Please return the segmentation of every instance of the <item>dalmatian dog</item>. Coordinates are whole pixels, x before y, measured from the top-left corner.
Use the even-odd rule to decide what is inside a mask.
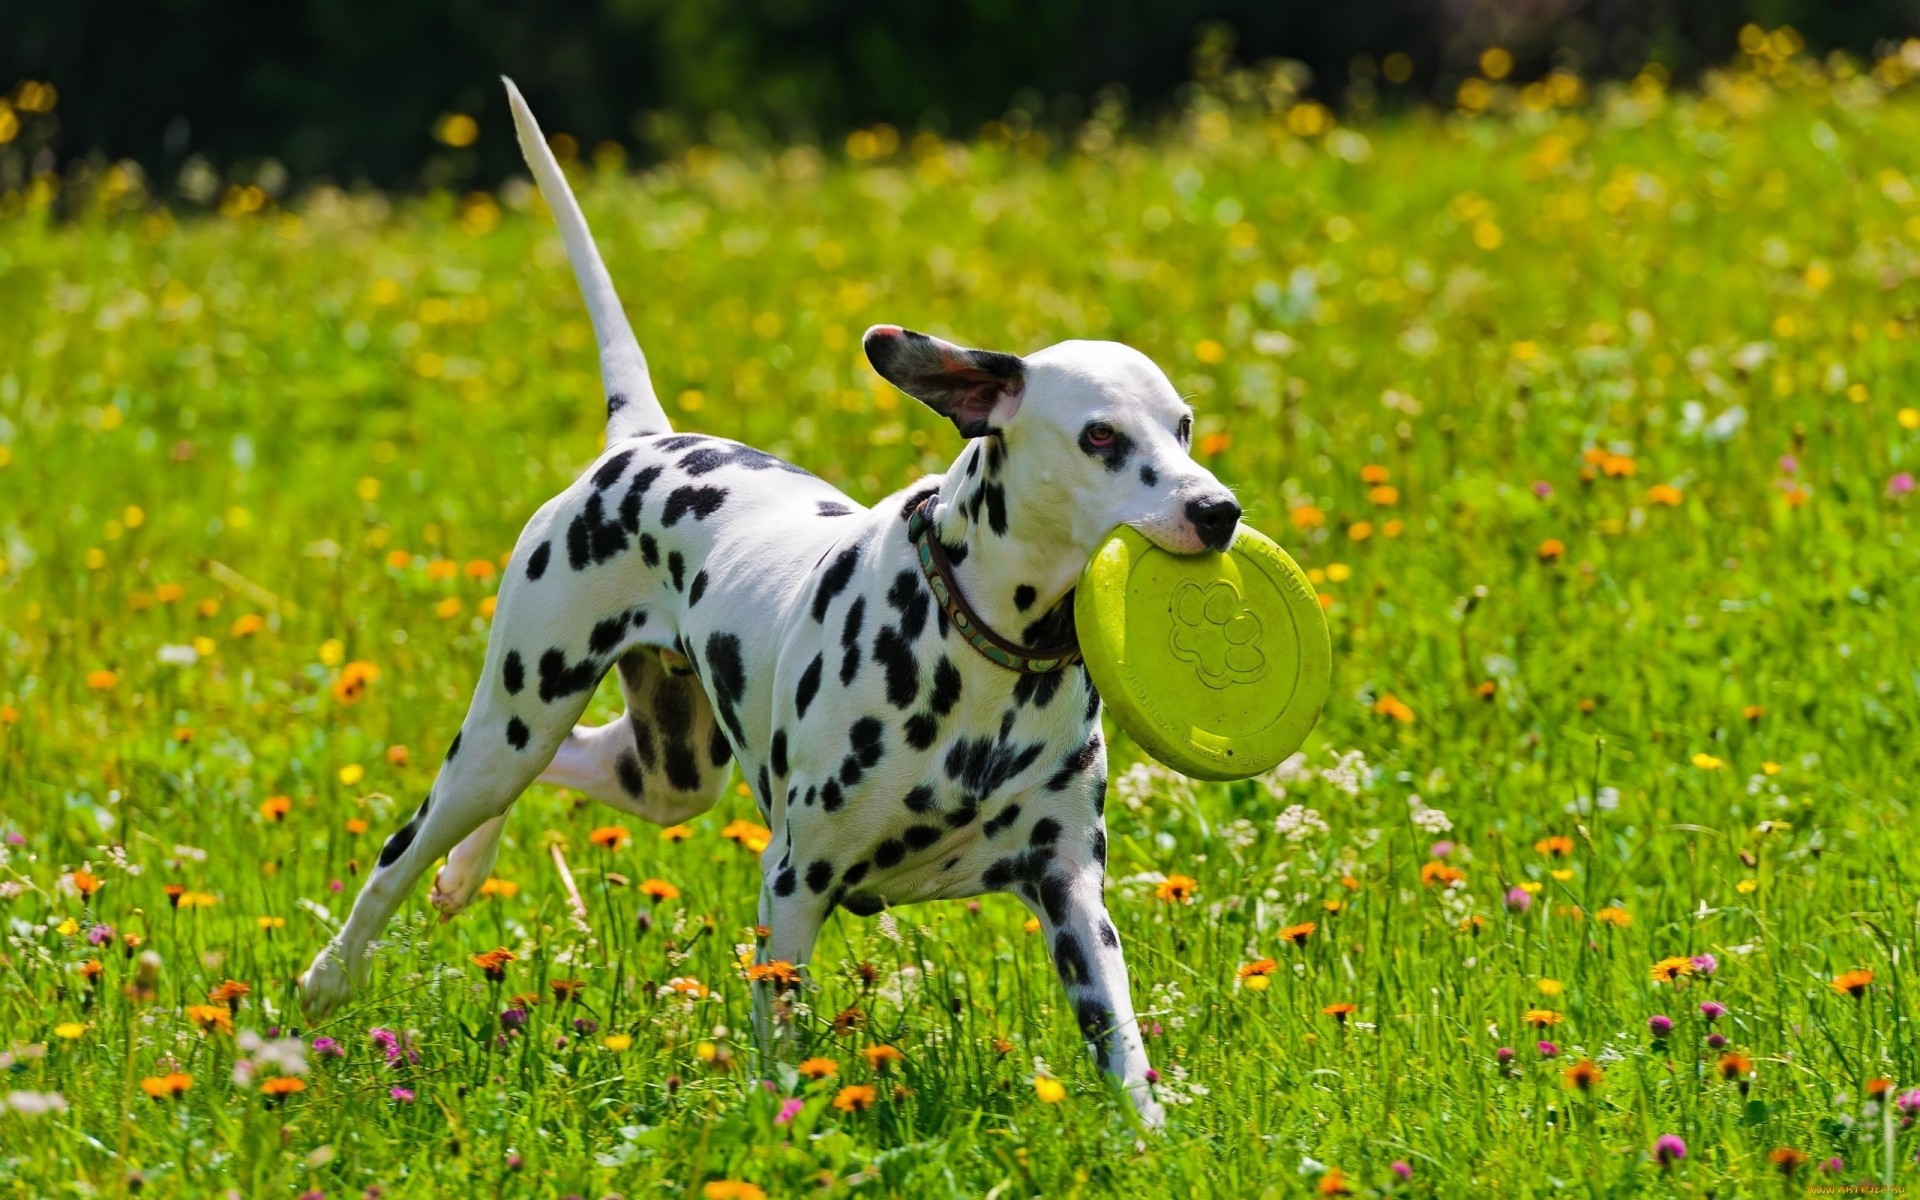
[[[466,907],[490,872],[509,808],[534,781],[566,786],[653,823],[677,824],[713,807],[736,764],[773,836],[762,856],[759,962],[804,965],[828,915],[999,891],[1015,893],[1041,921],[1081,1032],[1150,1127],[1163,1122],[1131,1000],[1121,944],[1104,902],[1106,766],[1098,696],[1074,648],[1071,590],[1100,539],[1125,524],[1174,553],[1225,548],[1241,515],[1232,494],[1189,456],[1192,412],[1148,357],[1118,343],[1074,340],[1023,356],[972,349],[887,324],[866,331],[864,353],[879,375],[952,422],[965,442],[952,466],[866,509],[823,480],[759,450],[723,438],[673,432],[582,214],[527,105],[507,82],[521,146],[562,236],[596,330],[606,391],[606,449],[575,483],[539,509],[522,532],[504,575],[482,672],[468,712],[419,810],[387,840],[346,921],[302,978],[304,1009],[316,1020],[334,1011],[367,976],[371,945],[425,870],[445,856],[430,897],[444,918]],[[604,673],[617,670],[627,712],[603,727],[575,726]],[[757,983],[756,1020],[764,1046],[771,988]]]

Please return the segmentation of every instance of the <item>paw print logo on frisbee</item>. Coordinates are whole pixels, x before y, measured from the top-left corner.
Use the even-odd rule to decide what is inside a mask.
[[[1175,659],[1193,664],[1199,679],[1213,689],[1256,682],[1266,673],[1266,659],[1261,647],[1263,628],[1258,614],[1246,605],[1239,591],[1223,578],[1204,584],[1184,579],[1175,590],[1170,648]]]

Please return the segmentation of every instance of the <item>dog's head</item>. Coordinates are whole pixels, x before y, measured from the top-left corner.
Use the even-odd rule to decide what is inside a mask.
[[[881,325],[868,329],[863,342],[870,362],[882,377],[950,420],[968,438],[995,437],[1004,446],[1004,465],[991,446],[984,452],[992,469],[1004,472],[1009,497],[1066,523],[1070,540],[1086,545],[1116,526],[1131,525],[1159,547],[1181,554],[1226,547],[1236,531],[1241,509],[1230,491],[1190,456],[1192,413],[1163,372],[1146,356],[1119,342],[1067,341],[1025,357],[964,347],[895,326]]]

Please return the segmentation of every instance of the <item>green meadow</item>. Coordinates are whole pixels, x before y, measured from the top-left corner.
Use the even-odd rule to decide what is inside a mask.
[[[525,184],[469,195],[227,189],[215,210],[168,212],[124,169],[0,196],[0,1197],[417,1197],[1762,1195],[1919,1182],[1920,827],[1914,809],[1920,706],[1920,394],[1920,57],[1814,61],[1790,34],[1755,34],[1738,60],[1699,83],[1471,80],[1452,106],[1344,123],[1273,72],[1215,75],[1166,123],[1142,129],[1106,112],[1067,134],[996,122],[965,143],[874,128],[827,149],[695,150],[640,171],[609,148],[577,148],[575,182],[676,425],[753,442],[870,501],[950,462],[962,443],[864,364],[860,331],[886,321],[1017,353],[1075,336],[1121,339],[1156,359],[1198,410],[1195,451],[1314,579],[1333,633],[1333,695],[1302,756],[1261,779],[1201,786],[1150,764],[1115,730],[1108,886],[1169,1125],[1147,1136],[1090,1064],[1027,910],[1001,895],[830,921],[801,1016],[806,1063],[756,1064],[743,959],[754,939],[759,819],[743,789],[670,835],[563,791],[536,787],[514,812],[488,898],[441,926],[421,890],[389,930],[369,987],[322,1027],[300,1017],[294,979],[345,912],[381,842],[424,795],[476,681],[500,568],[522,522],[596,455],[603,415],[592,337],[551,221]]]

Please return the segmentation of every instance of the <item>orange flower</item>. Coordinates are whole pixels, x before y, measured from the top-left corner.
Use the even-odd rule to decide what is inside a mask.
[[[1650,503],[1672,507],[1678,507],[1683,502],[1683,493],[1679,487],[1665,483],[1661,483],[1650,488],[1646,494],[1646,498]]]
[[[345,829],[350,835],[358,836],[367,832],[369,825],[365,819],[356,817],[348,819],[345,823]]]
[[[223,1005],[231,1012],[236,1012],[241,1005],[242,999],[250,993],[251,987],[242,981],[228,980],[210,990],[208,1000],[210,1004]]]
[[[1560,539],[1550,538],[1541,543],[1537,550],[1537,558],[1543,562],[1555,562],[1565,555],[1565,545]]]
[[[1343,1196],[1352,1194],[1339,1168],[1334,1167],[1328,1169],[1321,1178],[1317,1188],[1320,1195],[1327,1196]]]
[[[410,750],[406,745],[396,744],[388,747],[385,756],[391,765],[403,767],[410,762]]]
[[[81,869],[69,873],[68,879],[84,899],[90,899],[101,887],[102,883],[100,879],[87,870]]]
[[[1537,1029],[1543,1029],[1560,1024],[1565,1020],[1564,1016],[1557,1011],[1544,1009],[1529,1009],[1523,1015],[1523,1022]]]
[[[1232,436],[1224,431],[1204,435],[1199,442],[1199,451],[1203,456],[1212,457],[1224,452],[1232,444]]]
[[[1723,1079],[1730,1081],[1750,1075],[1754,1069],[1752,1061],[1746,1056],[1737,1052],[1728,1052],[1720,1058],[1717,1068]]]
[[[520,886],[517,882],[493,877],[489,877],[480,885],[479,894],[483,897],[513,898],[519,892]]]
[[[1282,941],[1289,942],[1297,946],[1303,946],[1317,929],[1317,923],[1309,921],[1290,925],[1282,929],[1279,935]]]
[[[185,1014],[202,1032],[219,1033],[230,1035],[235,1032],[230,1011],[226,1006],[208,1005],[190,1005],[185,1007]]]
[[[261,1093],[269,1097],[279,1098],[298,1093],[306,1089],[306,1085],[300,1078],[280,1076],[265,1080],[260,1086]]]
[[[694,831],[691,826],[684,824],[678,824],[662,828],[659,837],[664,841],[671,843],[677,843],[689,840],[694,836]]]
[[[1198,889],[1198,880],[1178,873],[1170,874],[1156,887],[1155,894],[1156,898],[1171,903],[1189,903]]]
[[[1599,465],[1603,474],[1610,478],[1622,478],[1629,477],[1637,473],[1637,463],[1631,456],[1608,454],[1601,459]]]
[[[1779,1147],[1769,1153],[1768,1160],[1786,1176],[1791,1176],[1808,1161],[1808,1156],[1800,1150],[1790,1147]]]
[[[1875,1077],[1867,1082],[1864,1089],[1867,1095],[1872,1098],[1878,1098],[1883,1096],[1891,1090],[1893,1085],[1891,1080],[1884,1077]]]
[[[904,1061],[905,1055],[894,1046],[884,1044],[868,1047],[862,1052],[869,1068],[876,1071],[885,1070],[892,1064]]]
[[[1654,982],[1671,982],[1677,977],[1692,974],[1694,969],[1691,959],[1683,956],[1675,956],[1662,959],[1651,965],[1651,976]]]
[[[258,810],[264,819],[275,822],[283,820],[291,810],[292,804],[289,797],[281,795],[269,797],[258,806]]]
[[[639,890],[657,903],[661,901],[678,899],[681,895],[680,889],[669,882],[655,878],[648,878],[639,885]]]
[[[709,989],[695,977],[672,977],[665,986],[665,990],[677,994],[689,996],[695,999],[703,999],[709,995]],[[752,968],[749,968],[749,977],[752,978]]]
[[[1415,719],[1415,714],[1409,706],[1392,693],[1387,693],[1374,703],[1372,710],[1375,715],[1384,716],[1401,723],[1412,723]]]
[[[1390,477],[1389,469],[1379,464],[1369,464],[1362,467],[1360,475],[1362,482],[1371,486],[1375,486],[1387,483]]]
[[[1237,979],[1244,981],[1253,978],[1264,978],[1277,970],[1278,964],[1273,958],[1263,958],[1239,967],[1236,974]]]
[[[1563,1073],[1567,1086],[1585,1092],[1600,1084],[1604,1077],[1603,1073],[1591,1060],[1581,1060]]]
[[[1874,972],[1866,969],[1854,969],[1843,973],[1833,979],[1830,985],[1837,994],[1849,995],[1857,1000],[1863,998],[1868,988],[1875,978]]]
[[[1445,888],[1465,880],[1465,872],[1435,858],[1423,864],[1420,873],[1420,879],[1423,885],[1430,886],[1437,884]]]
[[[495,982],[499,982],[505,979],[507,965],[518,957],[507,948],[498,948],[493,950],[474,955],[470,959],[477,966],[481,968],[488,979]]]
[[[1296,530],[1305,531],[1323,526],[1326,521],[1325,512],[1313,505],[1308,503],[1294,506],[1289,510],[1289,521]]]
[[[364,698],[370,686],[380,678],[381,672],[377,665],[363,660],[355,660],[346,664],[331,686],[330,691],[336,701],[344,705],[352,705]]]
[[[1534,844],[1536,852],[1556,858],[1570,856],[1576,846],[1572,838],[1564,835],[1553,835],[1541,839]]]
[[[841,1088],[832,1103],[835,1109],[844,1113],[854,1113],[864,1111],[872,1105],[877,1098],[877,1092],[873,1087],[865,1085],[852,1085]]]
[[[745,849],[756,854],[765,850],[771,839],[771,831],[749,820],[737,819],[730,822],[721,831],[721,837],[735,842]]]
[[[1323,1014],[1334,1017],[1340,1024],[1344,1025],[1348,1017],[1356,1011],[1356,1005],[1349,1003],[1342,1002],[1324,1006],[1322,1010]]]
[[[88,673],[85,680],[89,689],[97,691],[111,690],[118,683],[118,676],[114,671],[106,669],[96,669]]]
[[[174,884],[168,884],[162,889],[172,908],[179,908],[182,900],[186,893],[186,889],[182,885]]]
[[[1598,922],[1612,925],[1622,929],[1626,928],[1632,923],[1632,916],[1623,909],[1616,906],[1607,906],[1597,911],[1594,915],[1594,919]]]
[[[230,636],[235,639],[240,639],[252,636],[265,627],[265,620],[257,614],[247,614],[235,620],[230,627]]]
[[[754,983],[769,982],[775,985],[779,991],[799,986],[800,976],[797,969],[792,963],[780,960],[763,963],[750,964],[746,969],[746,974],[749,981]]]
[[[834,1060],[816,1056],[804,1060],[796,1067],[799,1073],[812,1081],[835,1076],[839,1073],[839,1066]]]
[[[610,851],[616,850],[631,842],[631,833],[626,827],[618,825],[596,828],[589,835],[589,840],[595,845]]]
[[[163,1076],[151,1076],[141,1079],[141,1088],[147,1095],[156,1100],[177,1098],[192,1086],[193,1080],[191,1076],[180,1073],[173,1073]]]
[[[1370,502],[1378,506],[1389,507],[1398,503],[1399,497],[1399,492],[1397,488],[1386,485],[1370,488],[1368,495]]]
[[[562,980],[557,979],[548,981],[548,986],[554,994],[557,1003],[563,1004],[575,998],[586,986],[585,981],[579,980]]]

